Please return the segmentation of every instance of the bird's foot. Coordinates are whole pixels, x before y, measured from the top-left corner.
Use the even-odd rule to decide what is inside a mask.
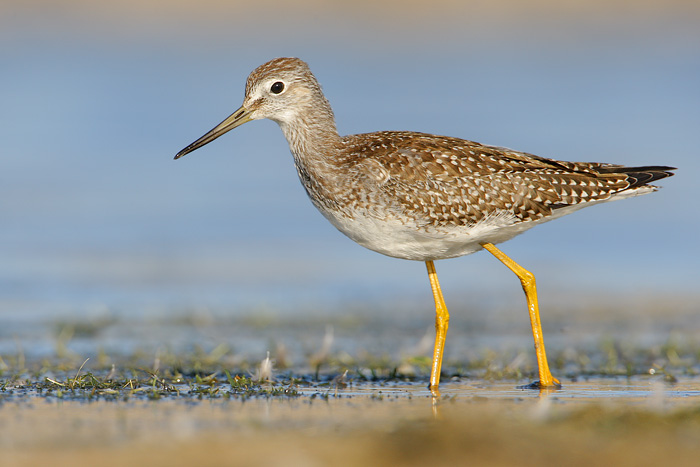
[[[534,389],[541,390],[545,389],[550,390],[558,390],[562,388],[561,383],[556,378],[552,378],[551,384],[543,384],[538,380],[526,385],[517,386],[516,389]]]

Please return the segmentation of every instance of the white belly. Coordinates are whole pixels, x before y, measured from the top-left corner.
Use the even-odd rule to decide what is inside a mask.
[[[472,227],[418,228],[417,226],[394,219],[387,221],[369,217],[358,216],[354,218],[324,212],[324,214],[334,226],[355,242],[369,249],[389,256],[403,259],[423,261],[445,259],[467,255],[482,249],[481,243],[499,243],[514,237],[537,224],[536,222],[514,222],[512,216],[504,215],[490,217]]]

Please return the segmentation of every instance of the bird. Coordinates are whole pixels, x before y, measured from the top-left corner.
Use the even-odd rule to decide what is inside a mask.
[[[251,120],[270,119],[279,125],[289,145],[299,179],[312,203],[334,227],[361,246],[390,257],[425,262],[435,304],[435,340],[428,388],[434,397],[438,396],[443,357],[450,316],[440,286],[434,262],[487,250],[519,277],[526,298],[537,361],[539,379],[526,387],[544,389],[561,387],[560,381],[551,374],[546,354],[538,305],[535,276],[495,246],[535,226],[588,206],[650,193],[660,188],[649,183],[674,175],[675,167],[661,166],[626,167],[621,165],[593,162],[570,162],[545,158],[528,153],[457,138],[410,131],[386,131],[340,136],[332,109],[309,65],[300,59],[283,57],[271,60],[254,69],[247,78],[242,106],[204,135],[177,153],[175,160],[209,143],[231,130]]]

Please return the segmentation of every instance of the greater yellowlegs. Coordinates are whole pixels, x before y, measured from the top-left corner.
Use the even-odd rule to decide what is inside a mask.
[[[339,136],[332,110],[316,79],[305,62],[296,58],[277,58],[258,67],[248,77],[242,106],[217,126],[176,155],[178,159],[248,121],[267,118],[279,124],[289,144],[300,180],[312,202],[337,229],[362,246],[392,257],[425,262],[436,305],[436,335],[430,380],[430,390],[437,395],[449,316],[434,267],[434,261],[470,254],[485,248],[519,277],[526,296],[536,351],[540,379],[531,386],[542,388],[560,386],[548,367],[539,315],[535,277],[494,246],[511,238],[538,224],[595,204],[653,192],[658,188],[648,183],[673,175],[673,167],[659,166],[627,167],[612,164],[565,162],[455,138],[415,132],[397,131]]]

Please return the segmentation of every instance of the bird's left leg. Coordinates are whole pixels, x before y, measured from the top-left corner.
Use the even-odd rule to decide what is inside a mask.
[[[482,247],[491,253],[517,275],[520,280],[526,296],[530,318],[539,371],[539,381],[532,384],[533,387],[543,388],[552,387],[561,387],[560,382],[551,375],[546,355],[539,312],[535,277],[533,274],[522,267],[502,252],[491,243],[483,243]]]

